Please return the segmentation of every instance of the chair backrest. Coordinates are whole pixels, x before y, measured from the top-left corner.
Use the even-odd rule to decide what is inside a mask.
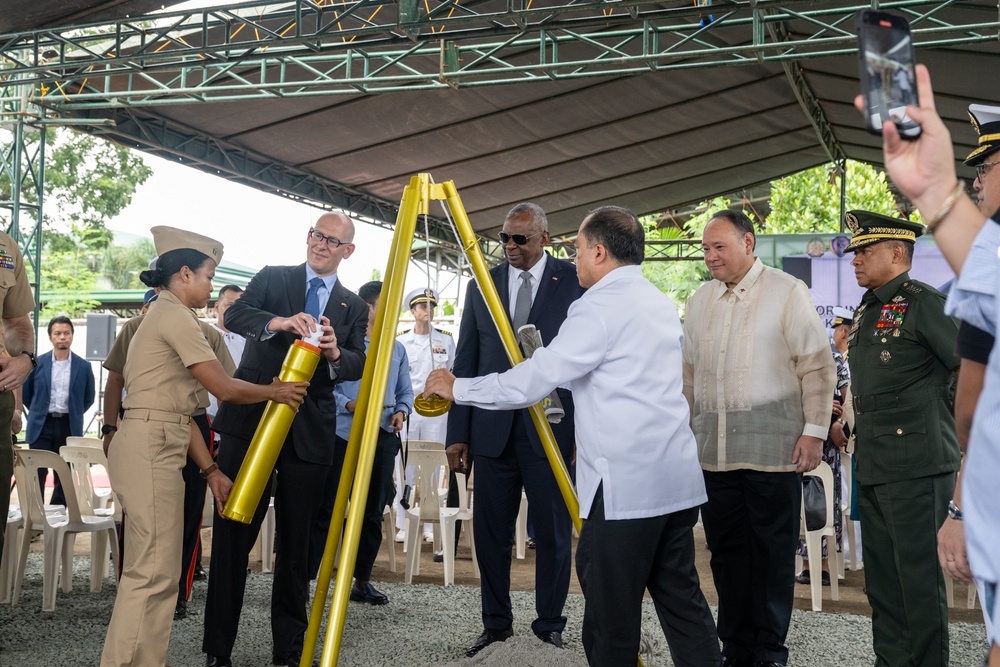
[[[826,519],[823,530],[832,529],[834,525],[834,481],[832,469],[826,461],[820,461],[819,465],[814,470],[804,473],[805,476],[814,476],[820,478],[823,484],[825,500]],[[805,526],[804,517],[803,519],[803,531]]]
[[[93,467],[100,466],[106,471],[108,467],[108,462],[102,448],[83,445],[68,445],[60,447],[60,457],[68,463],[77,494],[77,498],[82,514],[94,514],[97,506],[97,494],[94,482]]]
[[[28,500],[22,500],[22,513],[27,503],[28,509],[28,516],[31,522],[37,524],[44,524],[49,521],[44,508],[43,492],[39,480],[38,470],[48,468],[52,469],[58,477],[63,487],[66,500],[67,514],[71,522],[77,524],[82,523],[80,507],[74,481],[67,463],[57,454],[44,450],[22,450],[17,454],[24,467],[24,480],[17,479],[20,499],[21,490],[27,491]]]
[[[66,440],[67,445],[78,446],[85,446],[93,448],[100,448],[103,452],[103,439],[87,437],[69,436]]]
[[[440,515],[440,500],[437,479],[438,471],[442,468],[447,468],[447,458],[443,445],[439,443],[426,443],[437,447],[410,449],[408,453],[407,465],[414,465],[414,483],[416,494],[415,502],[419,505],[421,517],[430,520],[436,520]],[[410,441],[411,448],[415,441]]]

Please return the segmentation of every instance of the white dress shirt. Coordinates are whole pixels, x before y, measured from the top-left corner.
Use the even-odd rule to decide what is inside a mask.
[[[509,315],[513,321],[516,304],[517,295],[522,283],[521,275],[524,270],[508,265],[508,279]],[[541,258],[528,271],[532,277],[531,287],[532,291],[532,305],[534,302],[544,274],[545,265],[549,255],[543,251]]]
[[[572,304],[558,334],[547,347],[536,350],[532,358],[502,374],[469,379],[457,378],[454,387],[456,401],[485,409],[514,409],[536,404],[556,386],[567,384],[573,391],[575,406],[576,468],[582,518],[588,518],[598,487],[602,485],[607,520],[637,519],[663,515],[699,505],[707,500],[681,381],[681,324],[672,302],[645,278],[637,265],[614,269]]]
[[[68,414],[69,410],[68,406],[71,374],[71,357],[63,361],[56,360],[53,355],[52,361],[51,382],[50,400],[48,408],[48,413],[53,413]]]
[[[219,332],[231,356],[236,367],[238,368],[245,348],[246,340],[244,337],[229,331],[221,329],[214,322],[211,326]],[[209,394],[209,406],[205,409],[211,419],[214,419],[219,409],[219,405],[218,401],[214,395]],[[219,440],[219,434],[216,434],[215,440]]]

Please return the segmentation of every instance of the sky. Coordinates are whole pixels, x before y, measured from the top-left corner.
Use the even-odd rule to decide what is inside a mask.
[[[198,232],[221,241],[224,247],[224,262],[259,269],[266,265],[296,265],[305,261],[306,236],[311,224],[324,212],[319,209],[245,186],[154,156],[140,154],[153,171],[153,175],[137,189],[130,205],[107,225],[112,231],[125,232],[150,238],[149,229],[157,225],[167,225]],[[392,231],[356,220],[355,252],[341,264],[338,273],[346,286],[355,291],[371,278],[374,268],[384,277],[392,238]],[[427,276],[411,262],[406,281],[406,291],[424,286]],[[443,297],[456,298],[452,293]]]

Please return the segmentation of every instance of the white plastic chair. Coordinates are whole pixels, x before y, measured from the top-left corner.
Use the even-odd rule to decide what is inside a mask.
[[[77,493],[77,498],[82,514],[106,515],[110,513],[109,506],[113,504],[113,495],[110,487],[96,487],[94,476],[94,467],[98,467],[106,476],[108,467],[108,462],[102,448],[84,445],[68,444],[60,448],[59,455],[70,465],[70,470]],[[87,440],[84,438],[79,438],[75,440]],[[116,510],[118,504],[114,503]]]
[[[459,493],[459,508],[442,507],[437,480],[439,474],[444,474],[448,467],[444,444],[424,441],[409,441],[408,463],[415,466],[414,481],[415,499],[411,499],[411,506],[407,511],[406,553],[407,557],[404,579],[405,583],[412,583],[412,577],[419,574],[419,564],[422,530],[421,526],[427,522],[439,524],[442,541],[444,566],[444,586],[454,585],[454,549],[456,520],[471,521],[472,513],[467,493]],[[466,488],[465,474],[455,473],[460,490]],[[472,549],[474,569],[479,570],[473,540]]]
[[[73,446],[83,446],[101,449],[103,453],[103,440],[98,438],[70,436],[66,440],[66,445]]]
[[[92,533],[93,553],[103,554],[110,546],[116,572],[118,563],[118,543],[113,516],[82,515],[69,465],[59,455],[43,450],[19,450],[19,462],[23,471],[17,480],[22,512],[26,516],[14,586],[12,604],[16,605],[20,595],[32,533],[39,530],[43,533],[44,557],[42,611],[55,611],[56,580],[62,560],[61,587],[64,593],[72,590],[72,539],[67,539],[68,535],[84,532]],[[48,514],[44,509],[42,491],[38,478],[38,469],[51,468],[62,482],[67,502],[65,514]],[[103,558],[92,558],[90,592],[100,592],[104,570]]]
[[[833,473],[828,463],[822,461],[815,470],[803,474],[819,477],[823,484],[825,495],[826,519],[825,524],[822,528],[812,531],[806,529],[804,501],[802,505],[801,532],[805,537],[808,555],[812,604],[813,611],[822,611],[822,544],[825,537],[828,548],[828,561],[831,574],[830,578],[831,598],[834,602],[839,600],[839,577],[840,567],[839,562],[842,555],[836,549],[836,534],[834,522],[834,502]],[[802,571],[802,557],[796,556],[796,571]]]
[[[847,560],[850,560],[850,569],[857,572],[863,568],[860,551],[860,546],[857,542],[856,526],[854,521],[850,519],[850,509],[853,501],[852,492],[852,464],[850,456],[842,455],[841,462],[841,473],[845,482],[846,493],[842,494],[845,500],[842,511],[843,533],[846,539],[846,549],[841,558],[841,578],[843,578],[843,571]]]
[[[0,555],[0,590],[0,603],[10,603],[15,570],[15,563],[17,559],[19,538],[18,532],[23,528],[24,524],[19,506],[13,505],[8,510],[5,529],[5,538],[3,551]]]

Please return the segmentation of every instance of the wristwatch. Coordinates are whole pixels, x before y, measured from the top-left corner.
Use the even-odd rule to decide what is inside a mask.
[[[835,422],[839,423],[844,426],[847,426],[847,422],[842,418],[838,418]]]
[[[104,424],[101,428],[101,435],[107,435],[111,433],[117,432],[118,428],[116,426],[109,424]]]
[[[963,514],[960,508],[956,505],[954,501],[950,501],[948,508],[948,515],[951,519],[959,521],[963,521]]]
[[[35,354],[27,350],[21,352],[22,355],[27,355],[32,363],[33,368],[37,367],[37,360]]]

